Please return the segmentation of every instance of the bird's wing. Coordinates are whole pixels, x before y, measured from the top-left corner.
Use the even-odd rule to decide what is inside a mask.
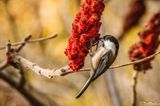
[[[96,79],[106,71],[107,71],[107,70],[113,62],[113,54],[111,50],[109,50],[109,51],[105,53],[105,54],[101,59],[97,68],[95,72],[96,72],[93,79],[91,80],[94,81]]]
[[[92,80],[97,72],[97,68],[101,59],[101,55],[102,57],[103,55],[106,51],[107,50],[103,47],[102,47],[100,48],[99,48],[95,54],[91,59],[92,59],[92,68],[91,73],[89,78],[80,91],[77,95],[76,98],[78,98],[83,94],[90,84],[91,84]]]

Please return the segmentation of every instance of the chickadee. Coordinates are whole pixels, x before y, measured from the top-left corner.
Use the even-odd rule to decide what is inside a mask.
[[[118,53],[119,47],[119,43],[117,39],[113,36],[109,35],[106,35],[99,39],[102,43],[102,44],[98,49],[94,55],[93,55],[91,59],[92,67],[92,68],[89,79],[87,81],[76,97],[77,98],[79,98],[89,86],[91,83],[91,82],[95,80],[100,76],[106,71],[108,70],[108,69],[112,64],[116,58]]]

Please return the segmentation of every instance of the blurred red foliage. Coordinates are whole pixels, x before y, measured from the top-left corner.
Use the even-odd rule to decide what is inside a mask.
[[[130,50],[129,51],[129,57],[131,61],[135,61],[135,60],[143,58],[153,54],[154,53],[155,53],[158,47],[159,43],[160,27],[160,13],[156,13],[158,14],[155,14],[147,24],[144,29],[144,31],[139,33],[138,36],[139,34],[140,41],[137,43],[131,46]],[[134,64],[134,69],[138,71],[146,70],[152,68],[150,63],[153,58],[152,59],[142,62],[143,63]]]
[[[133,26],[138,23],[139,19],[142,17],[145,12],[146,8],[145,4],[145,0],[133,0],[131,3],[129,12],[127,13],[125,18],[124,21],[123,30],[124,32],[131,28]]]

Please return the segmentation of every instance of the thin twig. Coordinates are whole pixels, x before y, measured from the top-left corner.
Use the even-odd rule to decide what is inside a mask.
[[[138,71],[134,71],[133,76],[133,81],[132,90],[133,94],[132,99],[132,106],[137,106],[137,94],[136,87],[138,83],[138,76],[139,72]]]
[[[31,96],[30,91],[26,90],[28,89],[22,88],[20,89],[17,83],[11,79],[9,79],[11,78],[2,73],[0,73],[0,78],[6,82],[14,88],[24,96],[29,102],[32,106],[44,106],[44,104],[42,103],[36,98],[32,95]]]
[[[25,43],[35,43],[43,41],[52,39],[58,36],[57,35],[56,33],[50,36],[39,38],[34,40],[30,40]],[[20,42],[12,43],[12,46],[17,46],[22,44],[23,43],[25,42],[23,41]],[[0,50],[2,50],[6,48],[6,46],[2,46],[1,48],[0,46]]]
[[[160,54],[160,50],[159,52],[157,52],[151,55],[141,59],[135,60],[135,61],[124,64],[121,65],[111,66],[110,69],[113,69],[127,66],[140,63],[148,60],[153,58],[157,55]]]
[[[22,49],[32,36],[30,35],[28,36],[24,39],[24,40],[22,44],[19,44],[21,45],[17,48],[16,52],[20,52]]]

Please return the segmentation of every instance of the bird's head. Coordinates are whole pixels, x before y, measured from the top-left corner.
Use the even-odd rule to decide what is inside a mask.
[[[115,52],[115,55],[117,55],[119,48],[119,42],[118,41],[114,36],[110,35],[106,35],[101,38],[103,44],[105,48],[110,49],[111,49],[114,54]]]

